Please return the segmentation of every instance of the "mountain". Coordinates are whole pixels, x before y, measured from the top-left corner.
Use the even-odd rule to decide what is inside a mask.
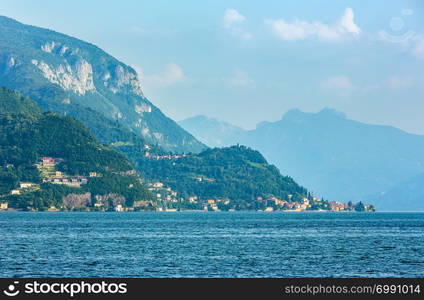
[[[85,209],[98,203],[98,207],[113,207],[119,205],[132,206],[134,201],[151,200],[153,196],[142,183],[128,159],[109,146],[101,145],[97,141],[80,122],[71,117],[49,112],[43,113],[37,105],[29,99],[21,96],[17,93],[1,87],[0,92],[0,147],[0,200],[7,201],[12,208],[45,210],[53,206],[57,208],[76,209]]]
[[[3,113],[14,114],[21,114],[30,115],[42,113],[42,109],[35,103],[28,98],[23,96],[16,92],[0,87],[0,113],[5,114]]]
[[[157,144],[167,151],[182,152],[200,152],[205,146],[167,117],[144,96],[138,76],[134,69],[119,61],[96,46],[72,37],[49,30],[23,24],[6,17],[0,17],[0,85],[17,91],[35,101],[46,110],[69,114],[80,120],[104,142],[128,142],[117,139],[132,135],[151,144]],[[116,134],[109,136],[110,130]]]
[[[207,145],[211,147],[221,147],[230,145],[233,141],[233,137],[238,136],[242,134],[244,130],[242,128],[211,118],[201,115],[188,118],[178,122],[180,126],[195,136],[198,140]]]
[[[281,120],[274,122],[262,122],[253,130],[222,138],[227,141],[228,145],[238,143],[244,144],[260,151],[270,162],[274,164],[285,174],[289,174],[297,181],[311,190],[331,200],[344,201],[371,201],[380,197],[380,195],[424,172],[424,136],[414,135],[389,126],[370,125],[347,119],[342,113],[329,109],[325,109],[318,113],[306,113],[299,110],[292,110],[286,113]],[[382,200],[378,202],[377,209],[395,208]],[[400,199],[398,209],[408,209],[402,206]],[[202,130],[202,126],[197,126],[198,130]]]
[[[238,208],[254,209],[258,197],[280,197],[289,202],[293,199],[314,198],[290,178],[282,176],[275,167],[268,164],[258,152],[244,147],[217,149],[209,149],[165,115],[143,95],[137,74],[132,68],[117,60],[92,44],[49,30],[23,24],[5,17],[0,17],[0,84],[34,100],[45,111],[33,115],[24,113],[17,103],[8,106],[16,110],[2,117],[4,138],[3,170],[6,174],[5,181],[10,183],[7,188],[15,187],[30,174],[32,180],[43,189],[55,191],[40,195],[36,199],[54,199],[59,204],[58,199],[70,191],[59,191],[60,197],[49,197],[57,194],[58,186],[48,180],[55,180],[53,171],[35,170],[35,165],[40,163],[40,155],[59,159],[55,170],[75,179],[93,173],[99,173],[103,176],[91,178],[79,190],[102,196],[112,193],[125,198],[125,206],[142,197],[148,197],[141,186],[123,179],[125,174],[133,174],[135,170],[117,170],[124,161],[131,165],[122,155],[113,150],[110,145],[128,157],[146,181],[160,180],[169,186],[166,190],[171,201],[177,201],[173,187],[179,195],[195,196],[202,200],[227,198],[240,203],[234,205]],[[30,197],[13,195],[10,203],[16,206],[16,199],[26,198],[19,206],[31,203]],[[229,126],[222,126],[222,133],[239,133],[240,129]],[[323,200],[313,208],[329,207]],[[98,138],[103,145],[91,136],[90,132]],[[18,170],[8,168],[17,164]],[[22,168],[33,171],[20,172]],[[16,158],[12,149],[17,149]],[[136,196],[131,193],[138,189]],[[37,206],[45,208],[45,203]]]
[[[211,199],[228,199],[227,208],[242,209],[257,209],[264,204],[257,201],[258,197],[265,199],[271,197],[276,197],[283,200],[300,201],[307,197],[311,198],[306,189],[300,186],[290,177],[282,176],[276,167],[269,164],[259,152],[243,146],[231,146],[233,147],[208,149],[198,154],[193,154],[174,159],[141,159],[135,164],[142,176],[166,184],[186,199],[193,196],[204,201]]]
[[[415,177],[392,188],[379,197],[373,200],[378,206],[383,207],[387,210],[412,211],[424,211],[424,173],[423,173]]]
[[[217,201],[219,209],[229,210],[265,209],[271,200],[276,209],[280,209],[284,203],[301,204],[306,197],[315,203],[311,209],[328,209],[328,203],[315,198],[289,176],[282,176],[276,167],[268,164],[260,153],[244,146],[208,149],[197,154],[172,155],[163,153],[161,149],[155,146],[124,143],[114,146],[131,159],[142,177],[143,182],[128,159],[108,145],[101,145],[81,123],[72,117],[44,111],[31,100],[5,88],[0,88],[0,180],[0,202],[7,202],[11,208],[43,210],[53,207],[63,209],[114,209],[119,205],[133,209],[136,202],[139,209],[172,208],[204,209],[205,205],[215,206],[209,201]],[[150,191],[165,195],[155,200]],[[148,183],[149,188],[145,187],[144,182]]]

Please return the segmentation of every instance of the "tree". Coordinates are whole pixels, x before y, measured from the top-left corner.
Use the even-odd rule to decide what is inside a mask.
[[[361,202],[360,202],[356,204],[355,207],[355,211],[359,212],[363,212],[365,211],[365,207],[363,203]]]

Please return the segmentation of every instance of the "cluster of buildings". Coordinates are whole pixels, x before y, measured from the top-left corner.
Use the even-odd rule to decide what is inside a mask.
[[[292,201],[293,195],[289,194],[287,197],[287,200],[281,200],[275,197],[269,197],[265,199],[261,197],[257,197],[257,201],[265,205],[264,211],[286,210],[287,211],[302,211],[311,210],[313,206],[316,207],[320,207],[324,208],[324,202],[316,197],[312,197],[312,199],[304,198],[300,201]]]
[[[156,210],[163,211],[161,210],[174,211],[180,208],[192,207],[196,207],[197,210],[212,211],[219,211],[223,208],[228,208],[231,212],[231,200],[227,199],[201,199],[195,195],[185,198],[177,197],[177,192],[168,187],[163,182],[153,182],[147,184],[148,190],[152,192],[160,205]],[[335,201],[326,201],[314,196],[306,197],[301,200],[293,201],[293,195],[288,194],[286,200],[282,200],[272,196],[264,198],[265,197],[257,197],[256,201],[260,203],[263,210],[268,212],[273,211],[308,211],[312,210],[319,211],[355,211],[355,204],[349,203],[343,203]],[[364,211],[372,211],[373,207],[370,205],[364,205]]]
[[[81,187],[81,185],[89,183],[87,177],[83,176],[68,176],[63,174],[62,172],[56,171],[54,175],[43,178],[43,182],[47,182],[53,184],[68,185],[66,186],[73,187]]]
[[[14,189],[9,193],[12,195],[19,195],[25,192],[29,192],[37,190],[40,188],[39,184],[34,183],[30,182],[20,182],[18,188]]]
[[[66,185],[70,187],[82,187],[80,186],[88,183],[88,178],[84,176],[71,176],[59,171],[55,171],[55,167],[58,163],[63,162],[63,159],[58,158],[46,157],[42,157],[40,160],[35,166],[40,170],[42,178],[43,183],[49,183],[53,184]],[[19,195],[24,193],[36,191],[36,190],[40,189],[40,185],[36,183],[30,182],[19,182],[19,187],[12,190],[10,192],[11,195]],[[88,177],[99,177],[102,175],[95,172],[90,172]]]
[[[160,160],[165,159],[170,160],[179,159],[187,156],[186,154],[178,155],[171,154],[169,155],[152,155],[149,151],[145,152],[144,156],[149,159]]]
[[[172,207],[172,210],[176,205],[177,202],[178,204],[181,199],[176,198],[178,194],[175,190],[174,192],[171,187],[167,187],[161,182],[153,182],[147,184],[148,190],[152,192],[158,202],[162,202],[162,204],[166,204],[167,203],[172,205],[167,205]]]
[[[59,158],[46,157],[42,157],[39,163],[36,164],[36,166],[40,171],[42,175],[44,183],[49,183],[54,184],[65,185],[71,187],[80,187],[83,185],[88,183],[88,178],[85,176],[71,176],[64,173],[56,170],[55,168],[58,163],[63,162],[63,159]],[[99,177],[102,175],[95,172],[90,172],[88,177]]]
[[[37,167],[41,166],[42,167],[55,167],[58,163],[63,162],[63,159],[59,158],[46,157],[42,157],[40,160],[40,162],[36,164]]]
[[[351,202],[346,203],[342,203],[335,201],[329,201],[329,206],[331,211],[375,211],[375,209],[373,205],[368,204],[364,204],[361,202],[355,204]]]
[[[289,201],[285,200],[280,200],[274,197],[270,197],[264,200],[259,196],[257,200],[264,203],[265,207],[264,211],[273,211],[277,210],[292,211],[307,211],[311,210],[320,211],[338,211],[336,212],[345,211],[374,211],[374,207],[372,205],[359,203],[355,204],[351,202],[347,203],[343,203],[336,201],[326,201],[313,196],[310,198],[304,198],[300,201],[290,201],[293,195],[288,195]],[[360,204],[364,207],[359,208]]]
[[[70,187],[82,187],[80,186],[88,183],[88,178],[84,176],[70,176],[59,171],[55,171],[55,166],[59,163],[64,161],[60,158],[42,157],[38,163],[34,165],[40,170],[42,178],[43,183],[49,183],[53,184],[66,185]],[[19,182],[19,187],[12,190],[10,192],[11,195],[19,195],[28,192],[32,192],[40,189],[40,185],[32,182]],[[90,172],[89,177],[98,177],[102,175],[95,172]]]
[[[227,199],[200,199],[195,195],[186,198],[178,197],[178,193],[160,181],[147,183],[148,190],[154,195],[157,205],[156,210],[174,211],[184,208],[207,211],[234,210],[231,206],[231,200]],[[306,211],[310,210],[333,211],[374,211],[374,206],[360,203],[356,204],[350,203],[343,203],[335,201],[325,201],[314,196],[310,196],[306,197],[301,200],[293,201],[293,195],[287,195],[286,199],[282,200],[272,196],[266,197],[257,197],[256,201],[262,205],[263,211]],[[88,177],[84,176],[71,176],[56,170],[56,166],[64,160],[60,158],[42,157],[35,166],[39,169],[44,182],[72,187],[81,187],[81,185],[87,184],[90,178],[100,177],[103,175],[96,172],[90,172]],[[40,188],[40,185],[32,182],[20,182],[19,187],[11,191],[10,194],[15,195],[34,191]],[[134,206],[130,208],[122,206],[124,201],[121,201],[114,206],[116,211],[132,211],[145,207],[152,204],[148,201],[134,201]],[[145,156],[154,159],[178,159],[187,155],[165,155],[161,156],[149,154],[150,146],[144,145]],[[8,202],[0,202],[0,210],[8,210]],[[98,201],[94,206],[98,209],[103,208],[102,201]],[[135,174],[135,170],[132,170],[120,175],[131,175]],[[203,181],[204,177],[194,178],[199,181]]]
[[[348,204],[347,203],[343,203],[335,201],[330,201],[328,202],[331,210],[334,211],[343,211],[350,210],[350,208]]]
[[[186,154],[182,154],[178,155],[174,154],[163,155],[159,155],[153,154],[150,152],[151,148],[150,146],[146,144],[143,148],[144,153],[144,157],[148,159],[159,160],[164,160],[162,159],[171,160],[180,159],[187,156]]]
[[[209,199],[204,203],[203,203],[202,207],[204,211],[220,211],[218,204],[221,203],[224,205],[226,205],[230,204],[230,200],[226,199],[216,199],[218,200],[213,199]]]
[[[0,202],[0,211],[4,211],[8,210],[8,202]]]

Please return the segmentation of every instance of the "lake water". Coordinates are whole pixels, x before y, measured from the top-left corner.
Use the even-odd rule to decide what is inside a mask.
[[[0,277],[424,277],[424,213],[264,213],[258,212],[222,213],[74,213],[0,213]]]

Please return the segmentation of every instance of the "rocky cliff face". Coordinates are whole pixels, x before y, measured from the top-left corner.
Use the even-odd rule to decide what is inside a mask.
[[[70,110],[69,106],[78,107],[89,108],[101,114],[142,137],[150,143],[158,144],[167,150],[178,152],[197,152],[204,148],[202,144],[167,117],[144,96],[138,76],[134,69],[117,60],[94,45],[82,41],[53,31],[26,25],[5,17],[0,17],[0,85],[17,90],[41,104],[44,108],[64,113]]]

